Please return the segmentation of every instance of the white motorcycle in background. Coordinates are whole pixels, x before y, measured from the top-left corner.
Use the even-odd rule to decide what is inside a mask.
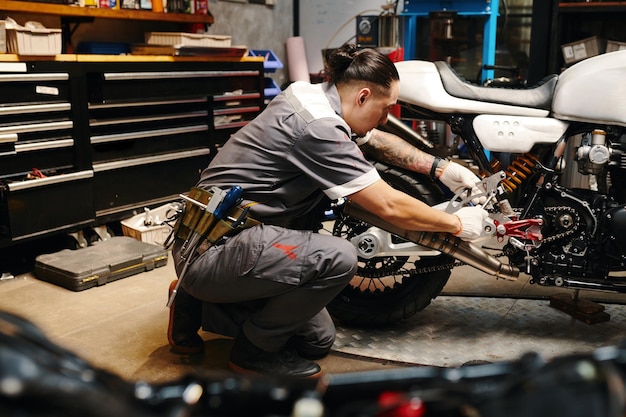
[[[626,116],[626,51],[618,51],[587,59],[528,88],[481,87],[464,81],[445,62],[405,61],[396,64],[400,75],[400,96],[403,118],[444,122],[460,138],[483,178],[490,216],[484,227],[484,234],[501,242],[496,252],[483,248],[481,241],[468,243],[447,234],[407,232],[386,224],[349,203],[336,210],[340,215],[334,224],[333,234],[351,240],[360,254],[359,270],[350,284],[329,306],[331,314],[345,323],[364,325],[383,325],[407,318],[424,309],[442,290],[455,266],[468,264],[498,278],[516,279],[520,271],[531,276],[531,284],[626,293],[626,281],[615,273],[626,270]],[[373,160],[383,178],[392,185],[432,205],[445,201],[444,190],[428,177],[389,166]],[[404,124],[392,118],[385,128],[433,154],[432,149]],[[468,202],[469,196],[456,195],[446,208],[452,212]],[[511,156],[511,163],[504,167],[492,155],[499,152]],[[578,186],[585,178],[590,187]]]

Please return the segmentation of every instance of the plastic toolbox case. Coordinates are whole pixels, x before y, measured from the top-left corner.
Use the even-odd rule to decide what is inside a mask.
[[[40,255],[36,257],[34,272],[36,278],[59,285],[73,291],[80,291],[166,265],[168,257],[166,250],[159,246],[134,239],[129,237],[117,236],[97,243],[92,246],[75,250],[65,249],[56,253]]]

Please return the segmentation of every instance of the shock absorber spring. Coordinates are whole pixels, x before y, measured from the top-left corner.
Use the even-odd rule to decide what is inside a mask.
[[[532,174],[532,170],[539,162],[535,156],[529,153],[526,153],[519,156],[506,168],[505,172],[506,176],[502,183],[505,188],[509,192],[513,192]]]

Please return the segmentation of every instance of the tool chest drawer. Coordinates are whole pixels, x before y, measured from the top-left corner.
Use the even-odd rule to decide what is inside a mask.
[[[210,98],[204,98],[171,100],[111,103],[105,104],[89,104],[89,121],[90,137],[94,163],[107,161],[174,152],[186,149],[196,149],[210,147],[209,128],[211,120]]]
[[[69,74],[66,72],[51,73],[20,73],[0,74],[0,96],[3,105],[26,104],[64,102],[70,102]]]
[[[27,142],[19,142],[17,134],[11,134],[7,135],[0,135],[0,175],[0,179],[17,175],[26,176],[33,172],[54,173],[71,169],[74,165],[75,158],[74,153],[74,140],[70,137],[61,137],[51,140],[47,140]]]
[[[67,112],[50,110],[47,114],[37,114],[47,118],[38,120],[33,119],[25,121],[23,117],[12,117],[3,112],[4,109],[0,108],[0,178],[18,173],[25,173],[35,169],[43,171],[69,168],[73,165],[75,160],[73,130],[74,125]],[[61,106],[56,109],[65,108],[65,103]],[[69,105],[64,109],[69,111]]]
[[[200,66],[179,65],[175,68],[154,64],[150,66],[146,65],[132,67],[127,70],[121,68],[109,67],[101,72],[87,74],[87,80],[90,87],[89,99],[91,103],[116,101],[141,98],[148,99],[174,97],[191,97],[219,95],[229,91],[240,89],[246,92],[259,92],[260,69],[239,69],[231,63],[225,63],[221,66],[211,63]]]
[[[94,195],[94,203],[97,217],[110,216],[115,213],[157,204],[178,199],[178,195],[188,190],[198,180],[200,171],[208,165],[212,153],[208,148],[123,160],[94,164],[94,187],[97,191]]]
[[[27,238],[38,236],[94,221],[94,211],[92,195],[92,185],[93,171],[88,170],[77,172],[69,172],[40,178],[28,179],[17,178],[13,181],[5,178],[0,184],[0,239],[10,239],[16,241]]]

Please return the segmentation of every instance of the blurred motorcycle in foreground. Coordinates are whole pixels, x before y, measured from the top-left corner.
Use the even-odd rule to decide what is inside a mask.
[[[425,366],[327,375],[317,379],[279,379],[268,376],[248,377],[221,371],[192,373],[172,381],[157,384],[140,381],[127,381],[107,371],[94,367],[70,351],[50,341],[36,325],[18,316],[0,311],[0,415],[11,417],[111,417],[241,417],[468,417],[473,416],[496,417],[622,417],[626,409],[626,345],[600,348],[588,354],[565,356],[546,361],[536,354],[529,353],[513,361],[469,365],[453,368],[441,368]]]

